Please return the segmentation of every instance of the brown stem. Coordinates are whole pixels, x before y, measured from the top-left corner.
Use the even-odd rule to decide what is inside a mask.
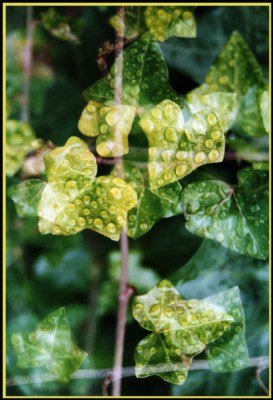
[[[33,33],[35,23],[33,20],[33,10],[32,6],[27,6],[27,19],[26,26],[27,24],[26,31],[27,29],[26,37],[26,41],[24,51],[23,74],[23,79],[22,100],[21,117],[22,121],[29,122],[29,95],[30,81],[32,65],[32,55]]]

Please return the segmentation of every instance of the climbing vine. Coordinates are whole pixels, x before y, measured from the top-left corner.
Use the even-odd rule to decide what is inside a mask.
[[[198,20],[195,16],[195,7],[173,6],[126,6],[109,19],[109,23],[123,40],[122,57],[122,71],[116,59],[112,64],[108,61],[116,46],[109,45],[98,65],[106,64],[103,77],[95,82],[90,78],[91,85],[83,93],[86,104],[78,117],[78,133],[75,125],[73,135],[60,145],[38,139],[29,121],[24,122],[8,117],[6,124],[6,173],[10,178],[21,172],[20,182],[12,182],[7,191],[19,216],[36,218],[40,234],[52,236],[74,236],[87,229],[118,242],[123,233],[135,240],[149,232],[152,236],[154,227],[162,218],[177,218],[176,230],[187,228],[189,237],[203,238],[220,252],[229,251],[235,257],[248,257],[258,263],[269,258],[269,161],[246,157],[237,170],[237,183],[226,181],[218,171],[231,148],[234,155],[246,146],[255,146],[255,140],[267,141],[269,130],[269,88],[262,69],[242,35],[235,29],[216,57],[203,80],[198,86],[180,95],[170,84],[168,67],[159,44],[177,36],[181,42],[198,37]],[[203,295],[193,290],[190,296],[183,294],[183,270],[178,278],[173,274],[169,280],[161,278],[157,272],[139,267],[134,277],[129,254],[129,269],[127,301],[134,290],[133,303],[128,318],[134,318],[141,327],[151,332],[135,346],[135,374],[139,379],[155,375],[172,384],[183,385],[188,376],[195,356],[202,354],[212,372],[232,372],[247,368],[250,364],[245,333],[244,305],[236,279],[224,290]],[[73,375],[92,354],[88,354],[71,340],[71,334],[65,308],[61,307],[45,316],[35,330],[27,333],[13,332],[12,343],[17,359],[18,368],[43,368],[61,382],[69,382]],[[54,38],[79,45],[82,28],[73,18],[62,16],[53,7],[41,13],[39,23],[41,28]],[[104,296],[110,286],[115,287],[115,296],[104,307],[116,302],[119,271],[111,270],[108,283],[99,296]],[[28,155],[39,160],[38,173],[26,173],[26,159]],[[205,256],[200,260],[204,270],[208,267]],[[106,175],[100,167],[105,165],[111,167]],[[117,77],[121,78],[121,86],[117,88]],[[151,284],[144,285],[145,275]],[[117,103],[117,89],[121,99]],[[127,321],[118,320],[119,325]]]

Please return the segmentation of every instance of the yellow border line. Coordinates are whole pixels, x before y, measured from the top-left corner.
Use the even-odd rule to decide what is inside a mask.
[[[6,132],[6,8],[17,6],[21,7],[32,6],[92,6],[139,5],[147,6],[145,5],[157,6],[162,5],[167,6],[176,5],[192,6],[193,3],[116,3],[56,3],[52,2],[42,3],[4,3],[2,7],[3,9],[3,132]],[[6,202],[5,198],[6,192],[6,178],[5,174],[6,162],[6,135],[3,133],[3,223],[3,310],[3,347],[6,351]],[[269,119],[271,127],[271,112],[272,78],[271,67],[272,41],[271,37],[272,27],[271,23],[272,11],[271,3],[261,3],[199,3],[193,5],[198,6],[269,6],[269,94],[270,92],[269,101]],[[6,354],[4,351],[3,358],[3,398],[19,399],[22,398],[92,398],[108,398],[108,396],[18,396],[6,396]],[[250,398],[267,399],[271,397],[271,387],[272,381],[271,374],[269,374],[269,396],[176,396],[174,397],[181,398],[244,398],[248,399]],[[272,298],[271,271],[269,267],[269,328],[270,338],[272,334],[271,329],[271,300]],[[270,177],[272,176],[271,171],[272,164],[271,160],[272,152],[271,146],[272,142],[271,136],[272,132],[269,133],[269,153]],[[271,366],[272,352],[271,342],[269,340],[269,367]],[[118,396],[118,398],[147,398],[147,396]],[[174,396],[148,396],[148,398],[173,398]],[[270,244],[272,237],[272,223],[270,217]],[[269,198],[269,202],[271,207],[271,178],[269,184],[270,189]],[[272,256],[271,245],[270,250],[269,265],[271,265]]]

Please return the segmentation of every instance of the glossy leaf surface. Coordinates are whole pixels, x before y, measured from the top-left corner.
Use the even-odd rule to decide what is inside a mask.
[[[172,184],[167,187],[162,188],[161,193],[153,193],[149,187],[147,180],[145,180],[141,172],[135,167],[133,163],[128,162],[124,162],[123,165],[124,180],[134,189],[137,195],[137,204],[128,213],[128,236],[135,239],[143,235],[151,229],[155,222],[161,219],[182,213],[182,208],[179,200],[181,191],[181,187],[178,183],[174,185]],[[117,174],[119,168],[116,167],[113,173]]]
[[[17,213],[20,217],[29,216],[37,216],[38,210],[38,204],[40,200],[43,190],[46,184],[47,183],[43,181],[38,179],[28,180],[23,182],[18,185],[11,186],[8,190],[8,194],[12,199],[14,201]]]
[[[192,11],[193,7],[165,6],[147,6],[145,10],[145,18],[146,24],[150,31],[154,40],[162,42],[170,37],[174,36],[188,38],[192,38],[196,37],[196,24],[194,16]]]
[[[84,229],[89,228],[109,237],[113,240],[118,240],[122,228],[126,225],[127,213],[136,203],[136,195],[133,189],[121,179],[108,176],[102,176],[95,178],[97,170],[95,158],[89,150],[87,145],[79,139],[75,137],[71,137],[67,142],[65,146],[58,148],[52,151],[45,156],[46,171],[48,179],[48,183],[43,191],[38,210],[39,220],[39,228],[41,233],[45,234],[49,233],[57,235],[69,235],[74,234]]]
[[[219,162],[223,160],[225,141],[220,121],[214,112],[208,110],[197,113],[184,124],[183,115],[178,105],[169,100],[165,100],[143,115],[139,123],[148,138],[149,144],[149,165],[148,165],[151,189],[153,190],[174,182],[184,177],[200,166],[209,163]]]
[[[151,107],[166,99],[170,99],[178,104],[182,107],[182,101],[168,83],[168,70],[162,53],[158,45],[152,41],[151,34],[147,32],[135,41],[124,50],[123,55],[122,88],[121,104],[139,108],[143,107],[147,108]],[[93,100],[108,105],[114,104],[115,73],[116,65],[114,64],[110,71],[110,75],[96,82],[84,92],[84,96],[87,101]]]
[[[6,124],[6,174],[9,176],[13,176],[21,167],[26,156],[33,148],[31,144],[36,138],[34,133],[31,127],[26,123],[21,121],[13,120],[8,120]]]
[[[213,180],[190,184],[182,191],[182,202],[184,207],[186,220],[186,226],[189,231],[200,236],[216,240],[224,246],[229,248],[242,254],[249,255],[258,258],[267,259],[269,250],[269,243],[268,186],[268,172],[259,170],[252,170],[252,168],[248,168],[241,170],[238,174],[238,186],[233,188],[224,182]]]
[[[49,373],[55,375],[57,379],[63,382],[68,382],[73,372],[80,368],[88,354],[82,350],[71,341],[69,324],[67,319],[65,310],[63,307],[50,314],[41,321],[36,330],[29,334],[28,337],[18,333],[13,334],[12,338],[12,342],[17,355],[17,364],[19,368],[45,367]]]
[[[145,295],[135,297],[133,305],[133,316],[144,329],[151,330],[153,333],[140,342],[137,346],[135,354],[136,366],[136,375],[139,377],[145,377],[154,374],[158,375],[169,382],[179,384],[183,384],[187,376],[187,371],[190,366],[192,357],[204,350],[208,343],[219,338],[233,321],[233,317],[228,314],[225,309],[206,300],[183,300],[169,281],[163,280]],[[151,370],[158,366],[160,371]]]
[[[233,318],[233,323],[229,326],[221,337],[215,341],[208,344],[206,352],[210,369],[215,372],[230,372],[242,369],[249,365],[249,361],[248,352],[245,340],[245,322],[244,313],[240,296],[239,287],[235,287],[227,291],[208,297],[207,300],[220,306],[224,306],[226,310]]]
[[[99,155],[103,157],[114,157],[123,155],[128,153],[128,137],[135,115],[135,109],[132,107],[124,105],[116,106],[104,106],[104,105],[90,100],[89,102],[83,111],[78,124],[79,131],[85,135],[93,137],[98,136],[96,148]]]

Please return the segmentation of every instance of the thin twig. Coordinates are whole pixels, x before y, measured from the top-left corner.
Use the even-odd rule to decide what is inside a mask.
[[[50,374],[42,374],[38,376],[17,376],[8,378],[6,382],[7,387],[44,382],[55,381],[56,377]],[[115,379],[111,376],[112,370],[110,369],[79,369],[72,375],[72,379],[99,379],[108,378],[107,382]],[[269,358],[266,356],[262,356],[258,357],[251,358],[249,364],[246,368],[256,368],[261,371],[269,367]],[[207,361],[203,360],[194,360],[189,370],[208,370],[209,368]],[[177,370],[173,367],[166,368],[166,365],[162,364],[155,365],[147,372],[154,373],[167,372]],[[135,376],[135,367],[135,366],[122,368],[121,375],[123,378],[128,377]],[[108,385],[110,382],[106,384]]]
[[[257,368],[256,371],[256,378],[259,385],[266,394],[269,395],[269,391],[267,387],[265,385],[261,378],[261,372],[266,368]]]
[[[32,6],[27,6],[27,19],[26,26],[27,24],[26,31],[27,29],[26,37],[26,41],[24,51],[23,74],[23,79],[22,100],[21,117],[22,121],[29,122],[29,97],[30,81],[32,65],[32,52],[33,36],[33,32],[35,24],[33,20],[33,10]]]

